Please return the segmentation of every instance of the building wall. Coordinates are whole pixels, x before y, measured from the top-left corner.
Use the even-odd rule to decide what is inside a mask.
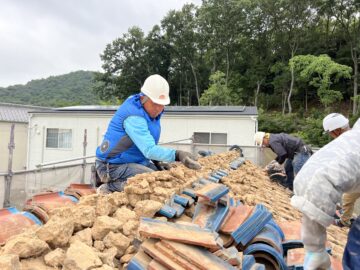
[[[91,155],[95,154],[96,147],[101,143],[103,134],[106,132],[107,127],[112,115],[88,114],[61,114],[34,114],[30,119],[30,124],[31,128],[29,134],[28,162],[29,168],[34,168],[38,164],[83,156],[83,143],[84,129],[87,129],[87,151],[86,155]],[[164,115],[162,119],[162,130],[160,143],[165,143],[190,138],[194,132],[204,132],[227,133],[227,144],[254,145],[253,141],[256,125],[256,117],[254,120],[249,116],[182,116]],[[52,149],[46,148],[46,128],[51,128],[72,129],[72,149]]]
[[[21,170],[25,170],[26,163],[27,139],[26,141],[28,130],[28,123],[15,123],[14,137],[15,147],[13,151],[13,155],[12,168],[13,171]],[[6,172],[8,169],[8,163],[9,151],[8,147],[10,140],[11,127],[12,123],[6,122],[0,122],[0,165],[0,172]]]
[[[256,125],[256,118],[252,118],[249,116],[218,116],[214,115],[196,116],[182,116],[164,115],[161,121],[162,125],[162,130],[160,142],[163,143],[190,138],[194,132],[226,133],[227,133],[227,144],[231,145],[235,144],[247,146],[253,146],[254,144],[253,138],[255,133]]]
[[[87,129],[87,140],[86,155],[93,155],[98,144],[101,142],[103,134],[106,130],[110,117],[107,115],[82,115],[78,114],[74,115],[64,114],[51,114],[47,115],[34,115],[30,118],[31,132],[29,132],[28,164],[31,169],[35,168],[37,164],[79,157],[83,156],[84,129]],[[69,149],[62,149],[46,148],[46,129],[49,128],[72,129],[72,147]]]

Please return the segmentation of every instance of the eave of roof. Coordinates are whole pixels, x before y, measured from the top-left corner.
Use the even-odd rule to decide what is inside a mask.
[[[28,105],[19,104],[5,103],[1,103],[0,101],[0,122],[19,123],[28,123],[29,119],[29,111],[34,110],[50,109],[48,107],[44,107]]]
[[[258,115],[257,108],[252,106],[166,106],[165,109],[164,114],[169,115]],[[31,113],[38,114],[47,113],[45,114],[60,113],[69,113],[102,114],[113,114],[118,108],[118,106],[94,106],[78,106],[58,108],[53,109],[49,110],[35,111],[31,111]]]

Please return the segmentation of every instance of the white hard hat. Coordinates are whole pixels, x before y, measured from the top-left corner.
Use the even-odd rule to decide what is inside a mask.
[[[161,76],[157,74],[149,76],[145,81],[144,84],[141,89],[141,92],[151,99],[154,103],[162,105],[166,105],[170,104],[169,91],[169,85],[167,81]]]
[[[265,135],[265,132],[256,132],[254,136],[254,140],[256,145],[262,146],[263,142],[263,139]]]
[[[337,113],[332,113],[328,115],[323,119],[323,127],[325,132],[330,132],[339,128],[343,128],[348,127],[349,121],[346,117],[341,114]]]

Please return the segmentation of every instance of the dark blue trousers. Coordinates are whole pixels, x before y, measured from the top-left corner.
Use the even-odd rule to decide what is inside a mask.
[[[360,269],[360,217],[358,217],[353,223],[350,229],[346,246],[344,251],[343,260],[343,269],[346,270],[353,270]]]
[[[284,185],[284,186],[290,188],[288,189],[293,190],[293,186],[294,178],[296,175],[307,161],[310,158],[311,154],[307,152],[298,152],[300,153],[296,153],[293,160],[289,159],[286,160],[284,166],[285,172],[287,176],[287,181]]]

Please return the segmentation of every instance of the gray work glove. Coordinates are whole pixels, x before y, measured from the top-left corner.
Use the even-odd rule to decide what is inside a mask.
[[[170,170],[172,166],[168,163],[155,160],[152,160],[153,163],[159,171],[168,170]]]
[[[180,150],[176,150],[175,159],[176,161],[180,161],[188,168],[197,170],[202,168],[201,167],[200,163],[197,162],[197,157],[188,152]]]

